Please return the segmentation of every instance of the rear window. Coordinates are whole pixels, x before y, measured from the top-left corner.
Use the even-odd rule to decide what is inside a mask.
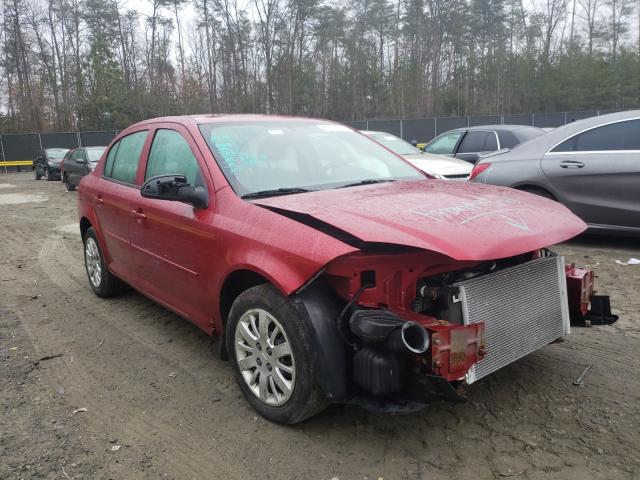
[[[98,162],[102,155],[106,147],[89,147],[85,149],[87,155],[88,161],[94,163]]]
[[[45,150],[46,154],[49,159],[60,160],[58,159],[63,159],[69,150],[68,149],[60,148],[50,148]]]
[[[619,122],[594,128],[573,136],[555,147],[551,152],[592,151],[640,150],[640,119]]]
[[[134,133],[122,138],[111,147],[105,165],[104,176],[119,181],[132,184],[134,183],[142,149],[147,135],[147,131],[142,131]]]

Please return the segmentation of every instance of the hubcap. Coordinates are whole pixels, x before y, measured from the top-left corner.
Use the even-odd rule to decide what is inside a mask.
[[[295,382],[295,364],[290,342],[282,326],[274,316],[262,309],[251,309],[242,316],[236,326],[235,333],[235,353],[238,366],[245,382],[255,396],[265,403],[272,406],[278,406],[287,402],[293,393]]]
[[[85,250],[85,262],[87,271],[91,284],[96,288],[100,288],[102,274],[99,249],[94,239],[90,237],[86,239]]]

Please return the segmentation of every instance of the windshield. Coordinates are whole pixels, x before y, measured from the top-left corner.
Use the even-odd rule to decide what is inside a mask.
[[[88,161],[94,163],[98,162],[102,155],[106,147],[90,147],[85,149],[87,155]]]
[[[382,132],[367,133],[367,135],[399,155],[414,155],[423,153],[420,150],[404,140],[400,138],[390,134]]]
[[[370,183],[382,181],[425,179],[421,173],[404,161],[364,136],[340,124],[294,120],[285,121],[249,122],[226,124],[213,123],[200,125],[201,132],[227,179],[236,192],[241,196],[262,191],[282,189],[298,189],[315,190],[341,187],[357,183]]]
[[[69,151],[68,149],[60,148],[48,148],[50,149],[46,149],[46,154],[49,159],[56,160],[60,160],[64,158],[65,154]]]

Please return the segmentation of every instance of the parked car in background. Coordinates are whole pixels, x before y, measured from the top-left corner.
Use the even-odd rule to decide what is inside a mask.
[[[40,150],[34,162],[33,165],[34,176],[37,181],[44,177],[48,181],[60,178],[60,163],[69,150],[65,148],[48,148]]]
[[[414,166],[435,178],[446,179],[467,179],[472,169],[472,165],[468,162],[447,156],[424,153],[416,147],[402,139],[386,132],[362,130],[362,133],[372,138],[395,153],[402,156]]]
[[[500,150],[505,148],[510,149],[519,144],[540,136],[546,133],[543,129],[529,126],[517,125],[485,125],[451,130],[440,135],[425,145],[425,152],[435,154],[453,156],[475,164],[481,154]]]
[[[105,146],[94,146],[90,147],[83,147],[75,149],[66,156],[62,165],[61,177],[67,191],[74,191],[79,183],[81,178],[94,170],[99,160],[106,148]]]
[[[103,298],[116,294],[124,282],[195,323],[208,334],[220,337],[220,354],[229,359],[244,397],[262,416],[279,423],[299,423],[334,402],[358,404],[382,411],[415,411],[417,406],[443,400],[462,401],[465,382],[471,383],[564,336],[570,330],[563,259],[545,248],[581,233],[587,226],[561,204],[511,189],[431,179],[381,145],[343,125],[324,120],[256,115],[204,115],[160,118],[138,123],[119,133],[95,169],[80,182],[77,205],[88,281],[95,294]],[[580,304],[585,287],[579,285],[570,301]]]
[[[577,121],[555,129],[544,136],[509,151],[487,156],[476,165],[472,174],[472,182],[508,186],[540,195],[561,202],[586,222],[592,230],[640,232],[640,110],[609,114]]]

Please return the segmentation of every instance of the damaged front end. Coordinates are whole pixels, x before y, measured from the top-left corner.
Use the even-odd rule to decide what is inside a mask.
[[[465,401],[465,386],[570,333],[570,318],[583,319],[589,314],[588,305],[593,296],[593,274],[584,274],[573,266],[565,267],[563,258],[545,249],[494,261],[458,261],[439,253],[403,247],[374,248],[346,255],[330,262],[315,280],[291,296],[299,312],[322,332],[316,336],[320,380],[332,401],[360,404],[375,411],[413,411],[435,401]],[[613,319],[609,310],[603,317]]]

